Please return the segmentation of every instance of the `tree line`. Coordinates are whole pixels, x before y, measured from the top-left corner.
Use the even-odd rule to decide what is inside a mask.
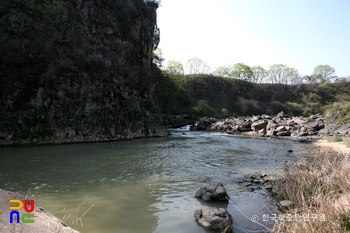
[[[346,77],[339,77],[335,75],[335,68],[326,64],[319,65],[315,67],[311,75],[301,75],[297,69],[289,67],[284,64],[273,64],[267,70],[260,66],[253,66],[251,67],[242,63],[238,63],[231,65],[217,67],[214,71],[211,70],[207,62],[197,57],[188,60],[185,66],[180,62],[175,60],[169,60],[166,66],[162,66],[163,60],[161,50],[157,50],[155,54],[156,59],[155,63],[162,69],[164,73],[171,75],[185,75],[185,67],[188,74],[212,74],[218,76],[232,78],[249,81],[255,83],[267,83],[291,85],[295,85],[305,83],[317,83],[321,84],[329,82],[344,81],[350,81],[350,76]]]

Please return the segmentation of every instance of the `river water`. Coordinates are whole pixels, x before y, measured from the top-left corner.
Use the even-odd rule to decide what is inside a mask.
[[[236,182],[242,176],[256,171],[281,174],[284,162],[302,158],[312,149],[311,145],[271,139],[243,137],[211,132],[197,132],[184,130],[173,130],[170,137],[143,139],[102,143],[90,143],[14,148],[10,147],[0,148],[0,188],[25,194],[29,191],[28,197],[35,200],[36,204],[45,208],[59,218],[68,218],[67,224],[71,225],[78,208],[86,196],[86,201],[79,211],[78,218],[93,204],[92,209],[82,217],[83,226],[77,224],[76,229],[84,233],[111,233],[158,232],[174,233],[182,232],[201,233],[205,232],[193,219],[194,210],[209,206],[215,206],[227,208],[233,217],[236,232],[243,232],[240,228],[251,230],[260,228],[247,219],[254,215],[259,216],[261,223],[271,227],[271,221],[263,222],[261,217],[264,212],[265,196],[258,192],[247,192],[245,186]],[[221,181],[226,188],[234,205],[226,203],[206,203],[194,197],[195,192],[209,181]],[[294,153],[287,153],[290,148]]]

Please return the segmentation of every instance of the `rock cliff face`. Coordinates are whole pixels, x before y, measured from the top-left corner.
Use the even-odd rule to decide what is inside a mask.
[[[125,139],[152,136],[162,136],[166,134],[153,97],[155,67],[152,62],[152,52],[159,41],[159,31],[156,25],[156,3],[142,0],[78,0],[74,1],[58,0],[39,1],[35,0],[1,0],[0,5],[0,62],[1,86],[0,119],[0,144],[99,141]]]

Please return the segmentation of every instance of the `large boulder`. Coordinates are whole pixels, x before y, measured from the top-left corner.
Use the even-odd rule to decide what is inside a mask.
[[[238,122],[238,125],[237,130],[242,132],[251,131],[251,127],[252,121],[250,120],[242,122]]]
[[[263,129],[266,129],[266,127],[268,123],[268,121],[266,120],[258,120],[251,124],[251,129],[256,132],[257,132]]]
[[[251,119],[252,122],[255,122],[261,119],[261,117],[259,116],[253,116]]]
[[[350,134],[350,123],[346,123],[348,124],[345,124],[341,126],[338,127],[334,132],[335,134],[345,136]]]
[[[302,117],[293,117],[293,119],[292,119],[299,127],[303,127],[306,122]]]
[[[276,115],[276,118],[287,118],[290,116],[282,111],[280,112]]]
[[[280,126],[276,128],[277,134],[279,136],[290,136],[291,134],[289,130],[284,126]]]
[[[309,128],[315,129],[319,129],[319,121],[314,119],[308,119],[308,120],[305,124],[306,127]]]
[[[229,198],[229,196],[227,193],[225,188],[222,183],[218,182],[219,183],[210,183],[203,187],[198,190],[195,195],[197,198],[201,198],[205,201],[218,200],[226,201],[227,200],[226,197]]]
[[[273,121],[272,121],[268,122],[268,123],[266,127],[266,130],[269,131],[273,132],[274,135],[276,133],[276,129],[280,126],[277,122]]]
[[[212,207],[196,210],[195,209],[194,216],[196,220],[201,226],[205,228],[213,231],[222,233],[223,232],[232,232],[232,217],[228,212],[226,209],[222,208]]]
[[[272,119],[270,115],[264,114],[260,116],[264,119],[270,119],[268,120]]]

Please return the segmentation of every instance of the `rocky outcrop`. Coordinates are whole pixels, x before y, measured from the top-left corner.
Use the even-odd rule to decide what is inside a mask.
[[[194,123],[191,124],[190,129],[191,130],[210,130],[213,123],[217,122],[217,120],[216,118],[206,117],[202,117],[204,118],[200,118],[198,122]]]
[[[197,210],[194,212],[194,216],[196,220],[199,224],[200,225],[205,228],[211,230],[215,232],[225,233],[228,232],[232,232],[232,218],[231,216],[226,209],[222,208],[212,207]]]
[[[69,227],[63,222],[54,216],[43,208],[38,206],[35,202],[34,216],[34,224],[27,224],[20,222],[19,224],[9,223],[9,218],[11,210],[9,210],[10,200],[24,200],[25,197],[17,193],[7,191],[3,190],[0,190],[0,232],[10,232],[33,233],[54,233],[58,232],[65,233],[79,233],[79,232]],[[18,210],[21,215],[26,212],[22,209]]]
[[[229,118],[222,120],[218,120],[214,122],[200,121],[197,125],[205,125],[205,127],[197,128],[193,128],[196,130],[207,130],[225,132],[231,134],[238,134],[246,132],[252,132],[257,135],[273,137],[276,136],[290,136],[294,137],[317,136],[333,136],[337,135],[342,136],[346,136],[350,135],[350,123],[340,126],[332,123],[332,121],[325,118],[322,115],[318,114],[307,117],[292,117],[282,112],[273,117],[265,114],[260,116]]]
[[[238,182],[240,183],[244,183],[248,190],[252,192],[255,190],[264,189],[269,192],[272,193],[276,193],[276,187],[275,187],[278,182],[282,182],[284,181],[283,177],[281,177],[274,175],[268,175],[264,173],[259,172],[255,172],[255,173],[247,175],[246,175]]]
[[[184,127],[188,125],[193,125],[197,118],[189,114],[181,114],[183,115],[169,116],[164,116],[163,118],[163,122],[166,128],[179,128]]]
[[[195,195],[197,198],[201,198],[205,201],[217,200],[226,201],[229,199],[229,195],[227,193],[225,188],[222,183],[218,182],[220,183],[211,183],[201,188],[197,191]]]
[[[322,129],[319,132],[320,135],[335,136],[339,135],[342,136],[350,136],[350,123],[346,123],[348,124],[341,125],[331,124],[327,125]]]
[[[155,75],[159,73],[158,68],[153,63],[153,50],[157,47],[159,40],[159,30],[156,25],[156,17],[157,1],[129,0],[94,0],[64,1],[60,0],[39,2],[31,0],[22,1],[2,0],[0,4],[0,71],[1,75],[0,88],[0,144],[53,143],[103,141],[155,136],[163,136],[167,134],[161,119],[154,95]]]

